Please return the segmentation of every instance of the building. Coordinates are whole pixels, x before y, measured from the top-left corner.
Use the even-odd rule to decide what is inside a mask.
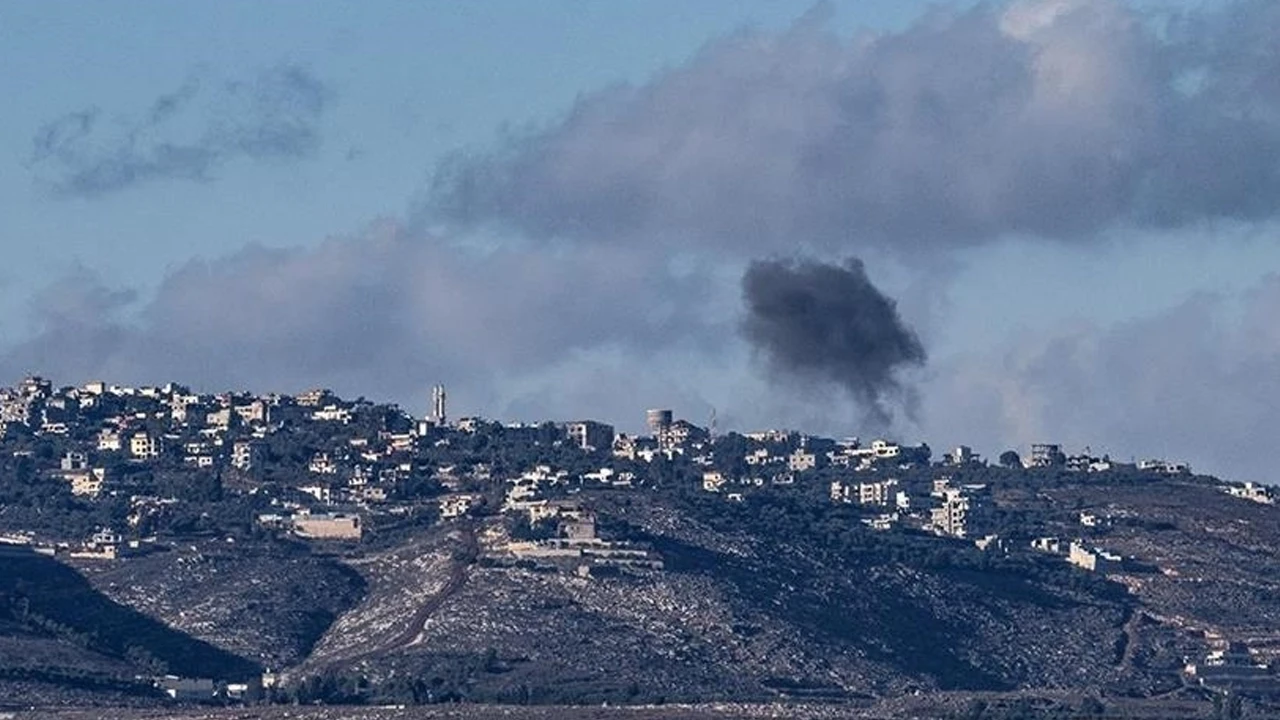
[[[719,471],[707,471],[703,473],[702,484],[703,490],[709,492],[719,492],[721,488],[728,482],[727,478]]]
[[[1055,444],[1042,443],[1040,444],[1033,444],[1027,462],[1027,467],[1049,467],[1062,464],[1066,461],[1061,449],[1061,445]]]
[[[651,435],[655,438],[661,439],[667,434],[673,422],[673,412],[668,409],[649,409],[646,413],[646,423]]]
[[[330,389],[317,388],[301,393],[295,397],[296,404],[303,407],[316,407],[333,401],[335,397]]]
[[[1274,498],[1270,488],[1256,485],[1251,482],[1246,482],[1243,486],[1233,485],[1228,486],[1223,490],[1228,494],[1238,498],[1244,499],[1263,504],[1274,504]]]
[[[962,465],[979,462],[979,455],[973,452],[972,447],[961,445],[953,449],[953,451],[946,456],[946,462],[953,465]]]
[[[60,469],[63,471],[74,471],[85,470],[88,466],[87,456],[84,453],[75,451],[68,451],[60,461]]]
[[[1123,563],[1123,557],[1097,548],[1089,548],[1078,542],[1072,542],[1069,547],[1067,558],[1068,562],[1086,570],[1103,573],[1121,570]]]
[[[308,470],[312,473],[326,475],[338,473],[338,463],[329,456],[328,453],[321,452],[313,455],[308,465]]]
[[[298,536],[310,539],[325,539],[358,540],[362,537],[362,525],[359,516],[338,514],[304,514],[293,517],[293,530]]]
[[[1153,472],[1162,474],[1173,475],[1185,474],[1190,472],[1190,468],[1187,463],[1179,462],[1174,462],[1157,459],[1140,460],[1137,464],[1137,469],[1142,471]]]
[[[981,484],[966,484],[959,487],[951,487],[951,477],[943,477],[934,480],[931,496],[937,499],[937,506],[931,509],[929,526],[936,534],[959,538],[964,538],[981,536],[989,524],[990,515],[989,486]]]
[[[859,504],[866,505],[886,506],[895,502],[897,489],[899,481],[894,478],[878,482],[860,483],[858,487]]]
[[[817,464],[817,456],[813,453],[802,447],[795,450],[788,457],[788,469],[792,472],[802,472],[814,469]]]
[[[1201,663],[1188,663],[1183,670],[1189,680],[1202,686],[1233,691],[1261,694],[1275,694],[1280,688],[1280,682],[1270,666],[1257,657],[1245,643],[1229,641],[1223,638],[1214,636],[1209,638],[1210,651]]]
[[[443,497],[439,502],[440,514],[441,518],[451,519],[461,517],[467,514],[472,508],[478,504],[481,498],[477,495],[465,494],[456,494]]]
[[[160,456],[162,447],[161,439],[145,431],[140,431],[131,436],[129,442],[130,453],[133,458],[143,460],[154,459]]]
[[[123,443],[121,435],[118,431],[110,429],[102,429],[97,436],[97,449],[100,451],[119,451],[123,449]]]
[[[69,483],[73,495],[94,498],[100,496],[104,488],[106,475],[105,468],[96,468],[91,471],[74,471],[62,475]]]
[[[603,423],[592,421],[579,421],[566,424],[565,431],[567,439],[575,446],[584,451],[590,452],[600,449],[612,448],[615,436],[615,431],[613,426]]]
[[[936,534],[959,538],[965,538],[969,533],[967,522],[970,509],[970,498],[966,497],[960,489],[954,488],[948,488],[942,494],[939,500],[939,505],[931,510],[930,519],[930,527]]]
[[[263,444],[256,441],[238,441],[233,444],[231,463],[232,467],[243,472],[251,471],[260,467],[264,459],[265,451]]]

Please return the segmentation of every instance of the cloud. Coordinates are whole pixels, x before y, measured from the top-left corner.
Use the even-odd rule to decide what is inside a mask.
[[[1024,0],[1003,5],[985,3],[965,12],[935,11],[904,32],[840,37],[814,12],[783,33],[746,32],[709,44],[696,58],[641,85],[618,85],[583,96],[558,123],[511,137],[493,152],[458,154],[439,168],[422,213],[463,226],[501,225],[531,236],[708,247],[754,257],[802,246],[839,255],[872,246],[910,255],[919,250],[963,247],[1014,234],[1077,241],[1124,226],[1169,227],[1218,218],[1249,220],[1274,216],[1280,207],[1280,48],[1273,40],[1280,18],[1272,3],[1235,4],[1223,13],[1154,18],[1114,0]]]
[[[1155,457],[1190,461],[1194,468],[1241,480],[1276,482],[1270,450],[1273,432],[1280,420],[1280,336],[1273,319],[1280,310],[1280,276],[1268,275],[1238,299],[1201,293],[1164,312],[1109,327],[1090,324],[1027,333],[1003,348],[969,354],[937,367],[927,392],[926,424],[931,436],[982,446],[992,452],[1037,442],[1060,442],[1077,451],[1088,445],[1097,453],[1110,452],[1115,459]]]
[[[890,425],[891,416],[885,401],[902,399],[906,394],[897,374],[901,368],[923,364],[927,355],[917,336],[900,318],[894,301],[882,294],[868,279],[862,262],[851,258],[842,265],[830,265],[812,261],[759,261],[751,263],[741,281],[747,312],[741,331],[754,348],[764,355],[770,366],[782,375],[831,385],[845,390],[866,412],[871,420],[882,427]]]
[[[1160,229],[1225,218],[1246,222],[1275,216],[1280,195],[1280,10],[1272,3],[1239,3],[1219,12],[1153,18],[1109,0],[1040,0],[932,13],[902,33],[840,37],[815,13],[782,33],[744,32],[712,43],[691,61],[637,86],[620,85],[585,95],[558,123],[508,138],[490,153],[458,154],[440,167],[426,202],[407,220],[305,248],[252,249],[179,267],[145,300],[82,272],[39,297],[32,338],[0,354],[0,378],[38,371],[68,383],[96,377],[122,382],[186,381],[208,389],[239,387],[286,391],[324,384],[344,393],[403,401],[423,396],[431,383],[445,381],[460,406],[499,417],[594,417],[622,423],[649,405],[670,405],[698,422],[714,404],[726,427],[788,426],[832,434],[858,432],[860,419],[837,394],[802,396],[753,371],[740,282],[752,258],[805,255],[822,262],[858,253],[874,264],[889,256],[908,268],[964,262],[964,249],[1013,235],[1080,244],[1131,225]],[[1029,334],[1005,348],[932,361],[919,423],[931,442],[947,439],[993,449],[1045,440],[1127,454],[1183,457],[1202,467],[1266,479],[1266,428],[1276,425],[1279,338],[1266,321],[1280,308],[1280,280],[1261,283],[1237,315],[1220,299],[1199,296],[1161,315],[1117,327],[1091,326]],[[234,85],[192,82],[155,101],[114,136],[100,111],[90,109],[52,122],[36,135],[36,166],[64,195],[98,195],[162,177],[206,180],[232,159],[297,159],[314,149],[328,96],[307,74]],[[910,361],[920,348],[893,332],[899,357]],[[196,135],[176,141],[169,134],[193,117]],[[929,278],[909,277],[907,285],[932,289]]]
[[[312,155],[320,145],[319,122],[331,98],[331,91],[303,67],[282,64],[263,71],[250,80],[218,83],[193,79],[176,90],[158,97],[143,114],[106,124],[98,107],[65,114],[39,128],[34,137],[30,166],[58,197],[98,197],[157,180],[211,181],[217,169],[235,160],[296,161]]]
[[[170,379],[214,389],[246,387],[291,391],[322,384],[350,394],[401,400],[414,398],[436,380],[464,387],[473,406],[499,411],[525,390],[520,381],[549,377],[589,356],[613,354],[639,366],[674,348],[701,354],[710,348],[706,321],[684,310],[699,303],[706,290],[698,277],[674,271],[659,257],[643,260],[606,247],[562,254],[507,248],[482,250],[431,237],[408,234],[392,222],[349,237],[333,238],[313,248],[269,249],[253,246],[223,258],[190,262],[167,275],[153,297],[140,304],[132,292],[113,289],[81,270],[43,291],[33,305],[37,320],[31,338],[0,355],[0,377],[14,378],[35,371],[69,383],[99,377],[122,382],[155,383]],[[586,385],[581,390],[597,396],[619,391],[615,388]],[[561,376],[559,393],[577,381]]]

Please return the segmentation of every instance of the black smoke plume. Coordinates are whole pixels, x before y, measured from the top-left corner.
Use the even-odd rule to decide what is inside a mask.
[[[774,260],[752,262],[741,281],[747,314],[741,330],[750,343],[762,353],[775,370],[805,380],[832,383],[846,390],[874,422],[884,425],[892,420],[886,404],[890,399],[908,397],[896,373],[902,367],[923,365],[927,355],[915,332],[900,319],[895,302],[880,292],[868,279],[862,261],[850,257],[842,266],[809,260],[790,261]]]

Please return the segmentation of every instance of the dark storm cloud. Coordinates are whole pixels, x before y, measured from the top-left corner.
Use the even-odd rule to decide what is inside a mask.
[[[1280,22],[1275,3],[1238,4],[1226,12],[1167,18],[1162,23],[1114,0],[1032,0],[1005,4],[984,3],[966,12],[935,11],[904,32],[841,38],[816,13],[783,33],[745,32],[709,45],[692,61],[638,86],[620,85],[584,96],[559,123],[509,140],[492,154],[460,154],[440,167],[423,213],[464,225],[499,224],[535,236],[708,245],[741,249],[745,256],[790,251],[796,241],[840,254],[857,245],[902,250],[970,245],[1012,233],[1073,240],[1125,225],[1164,227],[1217,218],[1254,219],[1274,216],[1280,206]]]
[[[775,260],[753,262],[742,277],[742,290],[748,313],[741,329],[751,344],[765,355],[772,368],[793,376],[834,384],[846,390],[871,417],[883,426],[891,419],[885,400],[902,394],[903,389],[897,374],[904,367],[923,364],[927,356],[918,338],[899,316],[895,302],[881,293],[868,279],[861,261],[849,258],[843,266],[807,261],[786,262]]]
[[[45,124],[34,134],[31,166],[57,196],[97,197],[155,180],[209,181],[219,167],[237,159],[291,161],[309,157],[320,145],[319,123],[331,95],[324,85],[304,68],[283,64],[264,71],[248,82],[211,83],[193,80],[155,100],[147,111],[136,117],[106,124],[97,107],[69,114]]]

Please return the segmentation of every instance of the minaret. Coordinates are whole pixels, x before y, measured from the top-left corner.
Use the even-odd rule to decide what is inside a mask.
[[[445,425],[447,421],[446,404],[446,392],[443,384],[437,384],[432,389],[432,408],[431,419],[436,425],[441,426]]]

